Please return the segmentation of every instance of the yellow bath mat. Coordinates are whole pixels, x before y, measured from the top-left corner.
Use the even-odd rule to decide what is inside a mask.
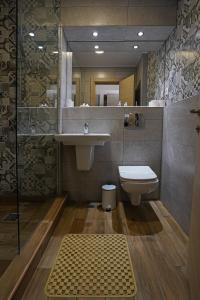
[[[136,292],[136,285],[126,236],[119,234],[69,234],[64,237],[60,247],[55,264],[50,274],[45,288],[45,292],[48,297],[133,297]]]

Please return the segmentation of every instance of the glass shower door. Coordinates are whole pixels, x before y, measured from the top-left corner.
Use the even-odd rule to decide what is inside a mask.
[[[38,0],[32,1],[20,0],[18,10],[18,23],[19,27],[18,42],[18,88],[17,111],[18,120],[17,129],[18,169],[18,181],[20,221],[20,240],[21,248],[28,241],[33,232],[44,217],[57,193],[57,173],[58,147],[54,139],[54,134],[57,133],[57,109],[58,95],[57,91],[58,79],[58,36],[59,10],[60,6],[59,1],[44,1]]]
[[[18,208],[17,195],[16,172],[16,1],[3,1],[0,5],[0,277],[1,277],[12,260],[18,252],[19,245],[18,240]]]

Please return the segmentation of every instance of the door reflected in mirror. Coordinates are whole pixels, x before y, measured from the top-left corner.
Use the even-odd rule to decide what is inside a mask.
[[[79,106],[87,104],[91,106],[113,106],[126,105],[131,106],[135,105],[135,79],[134,68],[108,68],[94,67],[81,68],[73,67],[73,73],[72,90],[73,94],[72,96],[75,106]]]
[[[156,28],[152,28],[150,33],[146,34],[147,29],[145,27],[141,28],[134,26],[80,26],[78,27],[71,26],[62,28],[63,40],[63,51],[68,51],[73,53],[72,66],[72,71],[71,94],[67,92],[68,98],[62,102],[71,104],[75,106],[116,106],[121,105],[134,106],[147,105],[147,79],[148,53],[158,50],[169,33],[171,29],[169,27],[168,32],[160,27],[160,35],[161,39],[158,41],[156,32]],[[144,32],[143,36],[139,36],[138,32],[142,30]],[[93,36],[93,32],[98,32],[97,36]],[[62,68],[64,68],[63,62],[61,62]],[[60,94],[65,95],[65,92]]]
[[[119,84],[111,83],[96,83],[96,106],[115,106],[119,105]]]

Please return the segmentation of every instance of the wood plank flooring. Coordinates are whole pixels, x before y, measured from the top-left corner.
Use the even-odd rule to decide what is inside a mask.
[[[160,202],[156,202],[144,202],[141,207],[137,208],[133,207],[128,203],[124,205],[120,203],[117,210],[110,212],[103,212],[100,207],[83,205],[68,204],[59,222],[36,270],[24,294],[22,300],[44,300],[49,299],[54,300],[57,298],[49,298],[45,296],[44,289],[49,273],[55,259],[61,241],[64,235],[68,233],[122,233],[127,234],[131,255],[133,262],[138,291],[135,300],[189,300],[189,292],[188,281],[186,276],[187,248],[188,240],[186,235],[181,230],[173,218]]]
[[[17,220],[15,221],[5,221],[4,218],[10,213],[16,213],[17,211],[16,203],[8,199],[7,201],[1,201],[0,204],[0,278],[4,272],[7,268],[10,263],[13,259],[18,253],[18,224]],[[54,199],[48,199],[48,201],[32,202],[20,202],[19,213],[20,211],[20,242],[21,248],[23,247],[32,235],[34,231],[43,218],[50,207]]]
[[[21,300],[23,294],[39,263],[43,253],[47,246],[48,242],[51,237],[57,223],[64,209],[65,205],[65,198],[61,196],[55,198],[51,206],[40,223],[23,248],[20,253],[20,255],[15,256],[15,257],[10,264],[0,279],[0,300]]]
[[[15,213],[17,212],[17,208],[16,203],[12,200],[8,199],[7,203],[4,201],[0,200],[0,277],[9,264],[10,262],[17,253],[18,249],[18,239],[17,235],[18,225],[17,221],[6,221],[4,220],[7,215],[11,213]]]

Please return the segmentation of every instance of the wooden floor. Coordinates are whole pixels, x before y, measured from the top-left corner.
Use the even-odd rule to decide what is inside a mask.
[[[61,241],[64,235],[68,233],[127,233],[131,255],[133,262],[138,291],[135,300],[182,300],[189,299],[189,290],[186,275],[187,245],[187,238],[176,223],[172,217],[159,201],[156,202],[144,203],[141,207],[137,208],[132,207],[129,203],[125,204],[125,210],[120,202],[118,209],[112,212],[103,212],[100,207],[93,205],[88,206],[80,205],[68,204],[41,259],[40,263],[25,292],[22,300],[33,300],[58,299],[46,297],[44,293],[44,287]]]
[[[17,221],[4,221],[4,218],[9,214],[17,211],[16,203],[13,201],[9,201],[8,199],[7,203],[5,202],[0,201],[0,277],[4,272],[7,267],[10,263],[11,261],[17,253],[18,249],[18,239],[17,234],[18,226]]]
[[[52,204],[54,199],[50,198],[44,201],[26,202],[21,202],[19,207],[20,217],[20,243],[21,249],[29,239],[35,230],[38,225],[44,218],[49,209]]]
[[[18,220],[12,221],[6,221],[5,218],[8,214],[17,212],[17,207],[15,202],[7,200],[9,201],[5,202],[0,201],[0,278],[12,260],[18,252]],[[43,219],[51,204],[53,199],[48,199],[48,201],[38,202],[20,202],[19,210],[20,214],[20,243],[21,249],[29,239],[39,223]]]

